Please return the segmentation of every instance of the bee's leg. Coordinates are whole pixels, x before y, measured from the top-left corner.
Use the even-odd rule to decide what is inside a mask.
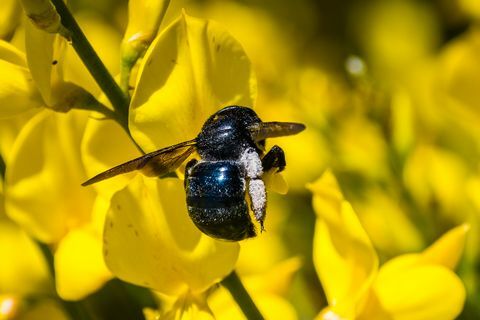
[[[265,185],[261,178],[252,178],[248,180],[248,192],[250,199],[250,205],[253,212],[256,220],[260,223],[261,232],[265,230],[264,227],[264,222],[266,214],[266,209],[267,197]]]
[[[254,148],[247,148],[241,156],[240,160],[245,170],[251,209],[253,212],[256,220],[260,223],[261,231],[264,231],[264,222],[265,218],[267,197],[265,185],[262,179],[263,171],[263,167],[262,162],[258,153]]]
[[[285,155],[283,149],[276,145],[274,145],[262,159],[262,163],[263,171],[266,172],[274,168],[278,168],[276,172],[280,172],[283,171],[286,165]]]

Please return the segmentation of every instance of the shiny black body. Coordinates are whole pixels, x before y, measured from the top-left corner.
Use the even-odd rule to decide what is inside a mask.
[[[201,231],[212,237],[236,241],[255,236],[255,229],[248,212],[248,208],[245,198],[246,185],[242,169],[235,161],[214,161],[212,162],[201,162],[194,165],[191,169],[185,181],[186,196],[188,211],[192,220]]]
[[[258,145],[252,138],[248,130],[249,126],[262,122],[252,109],[242,107],[232,106],[223,109],[211,116],[205,123],[196,139],[197,143],[197,151],[203,161],[198,163],[191,163],[187,168],[185,186],[188,211],[192,220],[200,230],[210,236],[221,239],[236,241],[255,236],[255,229],[250,217],[247,204],[245,199],[246,185],[244,168],[238,162],[243,152],[250,147],[261,153]],[[265,143],[261,141],[259,145],[261,146]]]

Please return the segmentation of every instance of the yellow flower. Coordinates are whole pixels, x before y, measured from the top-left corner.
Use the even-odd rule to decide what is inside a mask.
[[[252,106],[255,93],[255,82],[249,61],[239,44],[216,23],[197,19],[183,15],[161,32],[151,45],[142,61],[137,82],[130,107],[129,127],[136,142],[147,152],[190,139],[197,135],[203,123],[210,115],[223,106],[234,104]],[[95,187],[105,200],[113,195],[105,224],[104,239],[104,256],[107,266],[120,279],[157,290],[161,293],[182,299],[186,294],[199,295],[233,270],[239,251],[239,244],[214,240],[200,232],[188,217],[182,181],[174,178],[156,179],[137,177],[130,181],[131,176],[114,178],[111,182],[100,183]],[[103,122],[89,125],[83,145],[86,155],[84,159],[87,168],[91,165],[103,170],[115,161],[119,162],[125,154],[115,160],[115,156],[126,152],[120,148],[114,147],[105,149],[102,144],[105,133],[110,140],[121,141],[121,146],[130,145],[126,153],[137,153],[125,136],[120,136],[119,127],[111,122]]]
[[[420,254],[407,254],[394,258],[379,268],[378,257],[367,235],[351,206],[344,198],[332,173],[327,171],[322,177],[309,186],[314,195],[313,203],[317,216],[314,244],[314,263],[326,294],[329,306],[318,315],[318,319],[453,319],[461,312],[465,298],[465,287],[452,270],[457,265],[463,250],[467,225],[462,225],[448,232]]]
[[[96,290],[111,277],[102,260],[101,245],[101,230],[107,205],[100,197],[96,200],[94,191],[80,187],[79,183],[87,178],[80,160],[80,143],[88,115],[86,111],[72,111],[67,114],[60,114],[45,109],[29,120],[21,130],[6,161],[5,194],[5,206],[7,215],[35,238],[52,246],[54,253],[57,292],[65,299],[79,299]]]

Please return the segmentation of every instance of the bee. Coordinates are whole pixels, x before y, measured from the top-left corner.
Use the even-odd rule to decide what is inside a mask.
[[[152,152],[112,168],[93,177],[81,185],[86,186],[125,173],[137,170],[148,176],[162,177],[178,169],[196,150],[200,159],[192,159],[186,164],[184,185],[189,216],[196,226],[204,233],[213,238],[230,241],[238,241],[256,236],[255,227],[249,213],[249,207],[263,232],[267,200],[265,184],[261,177],[269,170],[283,171],[286,165],[284,151],[276,144],[265,154],[265,139],[296,134],[306,129],[303,124],[286,122],[263,122],[252,109],[240,106],[228,106],[218,111],[207,119],[196,139],[187,141]]]

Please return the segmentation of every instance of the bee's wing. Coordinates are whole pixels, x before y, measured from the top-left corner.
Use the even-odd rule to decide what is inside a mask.
[[[100,181],[122,174],[137,170],[141,170],[144,175],[151,176],[161,176],[173,171],[177,168],[192,154],[195,149],[196,140],[190,140],[152,152],[114,167],[97,175],[83,183],[82,186],[87,186]]]
[[[292,135],[299,133],[305,129],[305,125],[299,123],[283,122],[261,122],[251,126],[248,128],[252,137],[255,141],[259,141],[263,140],[267,138],[271,138]]]

